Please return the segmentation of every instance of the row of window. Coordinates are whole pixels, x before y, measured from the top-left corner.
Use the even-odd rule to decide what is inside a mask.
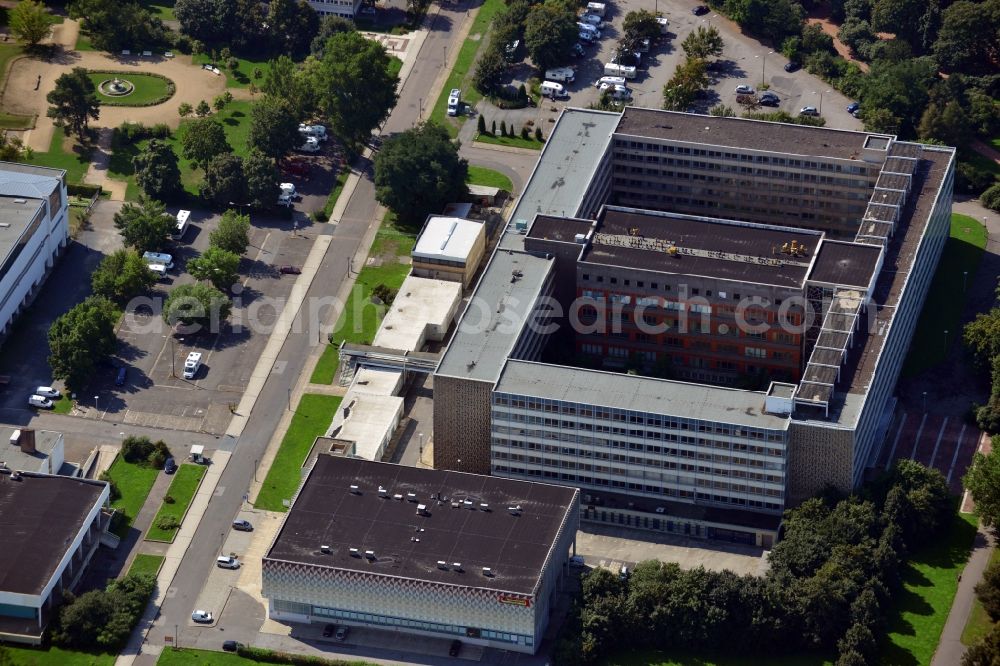
[[[681,168],[688,171],[674,171],[660,168],[638,167],[620,163],[615,164],[615,173],[639,173],[657,177],[676,178],[682,180],[690,179],[691,170],[696,169],[764,178],[771,180],[803,181],[852,188],[859,192],[871,190],[868,181],[807,173],[780,171],[743,166],[739,166],[716,163],[659,157],[654,155],[629,154],[617,158],[626,162],[637,162]],[[729,181],[739,186],[756,185],[750,181],[742,180],[705,177],[699,180],[718,182]]]
[[[352,621],[365,624],[408,628],[457,636],[463,636],[486,639],[514,644],[533,645],[533,637],[514,633],[504,632],[424,621],[413,620],[384,615],[358,612],[314,606],[312,610],[312,615]]]
[[[752,179],[746,177],[774,175],[764,170],[741,167],[715,169],[719,171],[740,174],[745,177],[711,175],[695,171],[677,171],[622,164],[616,164],[614,170],[617,175],[645,175],[660,179],[647,182],[650,189],[669,190],[676,185],[664,179],[695,181],[706,183],[713,183],[728,189],[751,187],[772,192],[782,192],[793,195],[810,197],[819,196],[865,202],[869,201],[870,187],[853,181],[809,174],[790,173],[784,180],[772,180],[763,181],[759,178]],[[853,189],[827,189],[801,185],[800,182],[815,183],[834,186],[843,185]]]

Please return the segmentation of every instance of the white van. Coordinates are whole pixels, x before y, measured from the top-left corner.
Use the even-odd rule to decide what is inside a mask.
[[[458,115],[460,109],[461,103],[460,97],[461,93],[460,89],[451,89],[448,99],[447,115],[452,116]]]
[[[299,132],[304,135],[314,137],[318,140],[326,140],[327,134],[325,126],[316,124],[316,125],[301,123],[299,126]]]
[[[598,39],[601,37],[601,33],[600,29],[588,23],[578,22],[577,25],[580,33],[586,33],[590,34],[594,38]]]
[[[591,25],[599,29],[603,27],[604,23],[599,15],[592,14],[586,13],[579,17],[579,21],[585,24]]]
[[[202,354],[199,352],[190,352],[185,360],[183,373],[184,379],[193,379],[196,375],[201,365]]]
[[[571,67],[560,67],[547,70],[545,73],[545,80],[559,82],[572,83],[575,79],[575,73]]]
[[[321,148],[319,144],[319,140],[313,136],[306,136],[304,144],[297,149],[303,152],[318,152]]]
[[[599,17],[604,17],[606,13],[606,4],[598,2],[588,2],[586,6],[586,10],[588,14],[595,15]]]
[[[595,87],[601,88],[604,86],[611,87],[617,85],[626,85],[626,78],[619,76],[603,76],[595,82]]]
[[[620,65],[613,63],[607,63],[604,68],[604,74],[608,76],[614,76],[623,77],[627,79],[634,79],[637,75],[637,69],[633,66]]]
[[[669,22],[667,18],[659,15],[656,19],[657,24],[660,26],[660,32],[664,35],[668,33],[668,28]]]
[[[607,87],[606,89],[611,99],[618,101],[626,101],[632,99],[632,91],[624,85],[616,85]],[[602,91],[605,90],[602,86]]]
[[[167,268],[162,264],[149,264],[148,267],[154,274],[156,274],[159,280],[166,278],[167,274]]]
[[[561,83],[550,81],[544,81],[540,87],[540,92],[542,96],[546,97],[565,98],[569,96],[564,87]]]
[[[150,252],[146,251],[143,255],[143,259],[150,265],[157,264],[163,265],[168,270],[173,268],[173,263],[172,256],[164,253]]]
[[[189,220],[191,212],[187,210],[181,210],[177,213],[175,227],[172,235],[174,239],[181,239],[184,235],[189,225]]]

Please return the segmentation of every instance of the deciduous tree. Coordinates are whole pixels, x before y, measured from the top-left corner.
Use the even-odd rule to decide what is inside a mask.
[[[296,59],[308,54],[311,43],[319,30],[319,18],[315,10],[304,0],[270,0],[267,21],[274,49],[280,53],[287,53]]]
[[[970,467],[963,478],[963,485],[970,493],[975,503],[976,511],[984,525],[991,527],[997,526],[1000,522],[1000,454],[994,453],[984,454],[977,452]],[[1000,446],[1000,438],[994,436],[993,443],[995,449]]]
[[[195,279],[209,282],[219,290],[228,290],[237,282],[240,257],[234,253],[218,247],[209,247],[201,256],[190,260],[187,264],[187,270]]]
[[[56,319],[49,329],[48,338],[50,354],[48,359],[53,377],[64,381],[68,389],[73,392],[84,390],[93,377],[96,362],[114,351],[116,342],[115,329],[119,314],[115,305],[109,300],[101,296],[90,296]]]
[[[499,91],[507,71],[507,63],[499,47],[492,40],[490,45],[484,50],[476,64],[476,69],[473,76],[473,86],[477,91],[486,96],[493,96]]]
[[[1000,0],[987,0],[983,2],[973,2],[966,0],[960,0],[948,6],[942,14],[942,23],[933,47],[934,56],[944,69],[948,71],[975,74],[987,74],[1000,60]]]
[[[219,205],[224,206],[236,203],[241,204],[246,203],[247,193],[247,186],[244,175],[242,158],[231,154],[223,154],[215,156],[207,165],[205,171],[205,177],[200,189],[201,195]]]
[[[148,291],[157,282],[157,276],[150,270],[148,265],[136,251],[128,249],[120,249],[103,258],[90,277],[94,294],[105,297],[119,304],[123,305],[133,298]]]
[[[239,214],[232,210],[227,210],[222,216],[217,228],[210,233],[209,240],[211,246],[239,255],[243,254],[249,244],[249,235],[250,225],[249,216]]]
[[[100,105],[95,86],[86,69],[77,67],[59,76],[55,83],[55,88],[47,94],[46,98],[50,105],[47,115],[55,120],[56,124],[66,127],[67,132],[82,137],[87,128],[90,119],[98,120],[100,113]]]
[[[223,126],[213,119],[204,118],[188,123],[185,128],[181,140],[183,156],[199,168],[205,169],[208,163],[215,157],[219,155],[232,152],[232,148],[228,143]]]
[[[181,190],[181,177],[178,164],[178,159],[171,146],[167,143],[158,139],[152,139],[143,151],[134,157],[132,161],[136,182],[146,195],[155,199],[168,200],[177,195]]]
[[[247,186],[247,202],[252,206],[259,208],[265,208],[273,203],[278,191],[280,175],[277,166],[276,161],[272,158],[255,149],[251,149],[242,163]]]
[[[683,40],[681,45],[688,58],[693,58],[704,60],[722,55],[724,46],[723,38],[714,26],[707,27],[699,26]]]
[[[252,105],[249,131],[247,140],[250,147],[271,158],[280,159],[303,141],[298,129],[299,122],[290,104],[283,99],[272,95],[267,95]]]
[[[221,324],[230,316],[232,304],[228,297],[215,287],[201,283],[181,285],[173,289],[166,300],[162,312],[162,318],[171,327],[181,325],[189,334],[203,329],[217,333],[221,328]]]
[[[550,0],[543,4],[534,6],[528,15],[524,39],[527,50],[535,66],[543,71],[564,64],[571,59],[571,49],[578,39],[579,30],[576,24],[576,14],[563,4]]]
[[[22,0],[9,12],[8,23],[10,31],[18,39],[24,42],[30,47],[34,47],[50,33],[53,18],[47,8],[40,2],[36,0]]]
[[[114,223],[121,235],[125,246],[135,249],[138,253],[161,250],[167,243],[167,239],[174,229],[176,221],[175,217],[167,213],[164,203],[142,196],[136,203],[126,202],[114,216]]]

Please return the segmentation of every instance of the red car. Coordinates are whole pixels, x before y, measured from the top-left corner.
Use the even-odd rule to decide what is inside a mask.
[[[279,267],[279,273],[284,274],[291,274],[296,275],[301,274],[301,269],[297,267],[288,265],[284,265]]]

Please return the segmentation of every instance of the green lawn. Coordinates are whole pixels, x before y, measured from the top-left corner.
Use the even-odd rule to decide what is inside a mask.
[[[323,209],[327,216],[330,216],[342,192],[347,179],[351,172],[349,168],[345,166],[337,175],[334,186],[329,195],[326,203]]]
[[[941,541],[914,553],[902,572],[903,586],[888,613],[888,642],[883,646],[881,663],[900,665],[928,665],[936,648],[958,586],[958,577],[966,564],[976,533],[976,518],[968,514],[959,514],[949,535]]]
[[[981,640],[992,628],[993,624],[977,597],[973,603],[973,607],[962,634],[961,639],[962,643],[970,646]],[[989,565],[995,565],[1000,563],[1000,548],[994,548],[991,554]]]
[[[154,518],[145,538],[151,541],[157,541],[172,542],[179,528],[164,530],[156,527],[160,519],[169,516],[176,518],[178,522],[182,522],[187,509],[191,502],[207,469],[205,466],[193,464],[181,464],[175,474],[166,494],[176,500],[171,504],[164,502]]]
[[[756,657],[704,657],[681,651],[669,654],[658,650],[641,650],[622,653],[606,659],[603,666],[823,666],[832,665],[832,661],[825,659],[821,656],[805,655]]]
[[[250,101],[234,100],[220,112],[214,113],[210,117],[215,119],[223,125],[227,139],[237,155],[245,156],[247,151],[247,139],[249,128]],[[148,143],[148,139],[131,145],[122,146],[111,155],[109,166],[109,174],[112,178],[127,181],[126,199],[133,200],[141,193],[135,182],[132,160]],[[183,157],[181,141],[187,126],[194,120],[186,119],[167,141],[178,157],[182,183],[187,194],[196,197],[204,174]]]
[[[165,648],[161,653],[156,666],[250,666],[275,662],[271,661],[266,662],[242,657],[235,654],[202,650]],[[353,660],[328,659],[318,663],[324,663],[333,666],[373,666],[368,662]]]
[[[167,101],[173,92],[167,88],[171,82],[167,79],[156,76],[123,72],[121,74],[104,72],[88,72],[88,76],[98,89],[97,93],[101,104],[109,106],[144,106]],[[121,97],[110,96],[102,93],[99,86],[103,82],[118,77],[133,84],[135,88],[131,94]]]
[[[497,171],[482,167],[470,165],[468,169],[467,183],[472,184],[486,186],[497,187],[508,192],[513,192],[513,185],[510,179],[505,175]]]
[[[904,376],[913,376],[944,361],[946,354],[944,331],[948,331],[948,345],[954,342],[961,333],[961,316],[966,300],[963,290],[963,283],[966,288],[972,285],[987,239],[986,230],[982,223],[968,216],[952,214],[950,236],[946,243],[914,335],[903,370]],[[963,276],[963,271],[968,273],[967,278]]]
[[[45,649],[22,647],[10,645],[0,645],[0,663],[8,663],[18,666],[112,666],[116,660],[116,655],[106,654],[94,654],[60,649],[56,647]]]
[[[44,153],[35,152],[30,159],[26,159],[26,163],[42,166],[67,170],[67,183],[77,184],[82,182],[90,163],[90,150],[85,150],[74,142],[72,150],[68,153],[64,145],[65,133],[63,129],[56,128],[53,135],[49,151]]]
[[[140,4],[150,10],[153,15],[165,21],[176,20],[174,13],[175,0],[140,0]]]
[[[529,139],[523,139],[519,134],[513,137],[506,137],[477,133],[474,140],[478,142],[490,144],[530,149],[535,150],[541,150],[544,146],[544,142],[535,141],[533,131]]]
[[[194,64],[199,66],[207,63],[214,62],[227,78],[227,86],[234,88],[247,88],[253,83],[260,88],[270,68],[269,60],[250,60],[238,57],[239,64],[236,70],[231,71],[224,67],[225,63],[218,60],[213,60],[210,54],[200,54],[193,57]],[[262,74],[259,78],[254,76],[255,69],[259,69]],[[212,76],[206,72],[205,76]]]
[[[471,83],[474,66],[479,49],[485,47],[489,40],[488,31],[494,16],[505,7],[504,0],[484,0],[477,13],[466,39],[463,43],[447,80],[430,114],[429,118],[445,126],[453,137],[458,135],[458,130],[467,118],[466,114],[451,118],[447,116],[447,100],[451,89],[457,88],[462,91],[462,100],[469,108],[473,107],[483,97],[474,88]]]
[[[75,46],[75,50],[79,52],[92,51],[96,51],[96,50],[91,43],[88,35],[86,35],[81,31],[78,36],[77,42]]]
[[[310,378],[311,383],[332,384],[338,364],[338,348],[341,341],[363,344],[371,344],[382,318],[382,313],[370,300],[372,289],[382,283],[394,289],[399,287],[409,272],[410,266],[393,259],[407,256],[411,253],[415,240],[414,236],[393,227],[388,219],[381,226],[368,257],[382,257],[381,265],[362,268],[339,320],[331,336],[331,344],[325,348]]]
[[[388,66],[388,70],[389,74],[394,76],[398,76],[401,70],[403,64],[402,60],[394,56],[390,56],[390,61]]]
[[[157,575],[164,561],[164,556],[158,555],[140,553],[136,555],[128,571],[129,574],[149,574],[155,576]]]
[[[122,537],[126,534],[134,519],[145,502],[160,470],[149,467],[142,467],[126,461],[119,455],[113,462],[108,471],[117,488],[121,492],[121,497],[112,503],[112,507],[121,511],[127,518],[119,532],[118,536]]]
[[[263,482],[255,503],[256,508],[275,511],[287,511],[281,500],[291,499],[296,491],[301,480],[301,467],[309,450],[317,436],[323,435],[332,422],[333,416],[341,401],[341,397],[317,394],[304,394],[299,402],[277,453]]]
[[[59,414],[67,414],[72,410],[73,402],[66,394],[63,394],[61,398],[54,401],[53,412]]]

